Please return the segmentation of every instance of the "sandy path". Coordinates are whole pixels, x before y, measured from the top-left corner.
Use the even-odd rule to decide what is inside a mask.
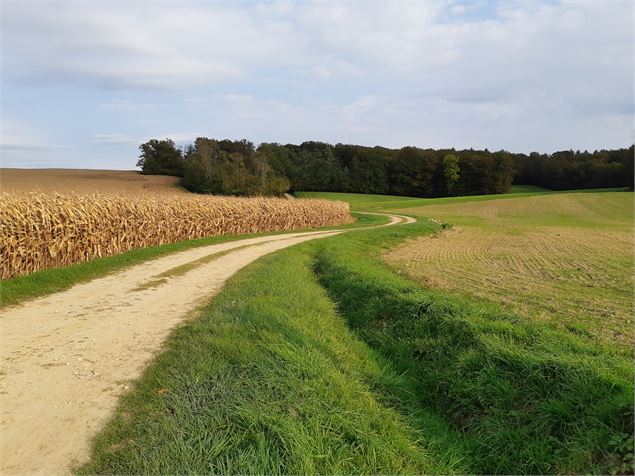
[[[117,403],[118,398],[141,373],[153,356],[157,354],[171,330],[186,319],[189,313],[219,291],[230,276],[263,255],[309,240],[333,236],[343,231],[293,233],[241,240],[183,251],[137,265],[117,273],[75,286],[67,290],[0,311],[0,426],[0,473],[5,474],[61,474],[69,472],[69,465],[87,458],[91,438],[105,422]],[[159,285],[141,289],[160,274],[216,253],[223,254]],[[409,217],[392,216],[389,225],[412,222]]]

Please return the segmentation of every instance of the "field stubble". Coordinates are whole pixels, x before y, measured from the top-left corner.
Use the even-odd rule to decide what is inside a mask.
[[[69,192],[87,194],[95,193],[106,194],[141,194],[177,194],[186,195],[186,191],[178,186],[179,177],[160,175],[144,175],[136,171],[73,169],[18,169],[2,168],[0,172],[0,183],[3,192],[52,192],[65,193]]]
[[[461,204],[430,206],[408,211],[452,223],[455,227],[438,235],[414,239],[388,253],[386,258],[411,277],[428,286],[447,289],[501,303],[522,314],[536,319],[555,322],[577,332],[589,332],[625,344],[632,343],[633,267],[633,193],[615,192],[557,195]]]

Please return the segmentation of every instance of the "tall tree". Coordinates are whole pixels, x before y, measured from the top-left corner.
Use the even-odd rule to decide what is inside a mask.
[[[443,159],[443,175],[445,180],[445,184],[446,190],[448,195],[453,195],[460,177],[460,173],[459,160],[457,156],[453,154],[447,154]]]
[[[170,139],[161,140],[153,139],[139,146],[140,153],[139,159],[136,165],[141,168],[143,174],[154,175],[166,175],[183,176],[183,154],[181,150],[177,148],[175,142]]]
[[[252,143],[244,140],[240,141],[217,140],[205,138],[198,138],[186,154],[183,185],[190,190],[198,192],[234,195],[280,195],[289,190],[290,182],[286,177],[278,175],[269,166],[266,155],[256,151]]]

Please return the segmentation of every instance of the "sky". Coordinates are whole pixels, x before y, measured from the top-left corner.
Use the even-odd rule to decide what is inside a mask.
[[[1,89],[0,147],[3,167],[41,167],[134,169],[140,144],[151,138],[170,138],[183,145],[200,136],[293,144],[309,140],[395,147],[410,145],[426,148],[484,148],[524,153],[627,147],[635,140],[633,89],[634,35],[633,1],[620,1],[347,1],[271,2],[153,1],[65,1],[1,0]]]

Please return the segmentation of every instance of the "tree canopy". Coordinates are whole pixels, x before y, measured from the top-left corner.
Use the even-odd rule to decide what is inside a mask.
[[[141,145],[138,165],[144,174],[165,174],[181,176],[183,186],[194,192],[239,195],[280,195],[290,190],[321,191],[386,194],[421,197],[432,197],[505,193],[513,182],[555,189],[570,189],[616,187],[633,187],[633,148],[587,152],[562,151],[551,154],[516,154],[505,151],[438,149],[423,149],[409,146],[398,149],[308,141],[298,145],[293,144],[263,143],[257,147],[247,140],[217,140],[202,137],[180,150],[171,139],[151,140]]]
[[[165,175],[182,176],[183,172],[183,155],[181,150],[177,148],[174,141],[170,139],[158,140],[154,138],[139,146],[140,152],[139,159],[136,165],[142,168],[142,173],[150,175]]]

